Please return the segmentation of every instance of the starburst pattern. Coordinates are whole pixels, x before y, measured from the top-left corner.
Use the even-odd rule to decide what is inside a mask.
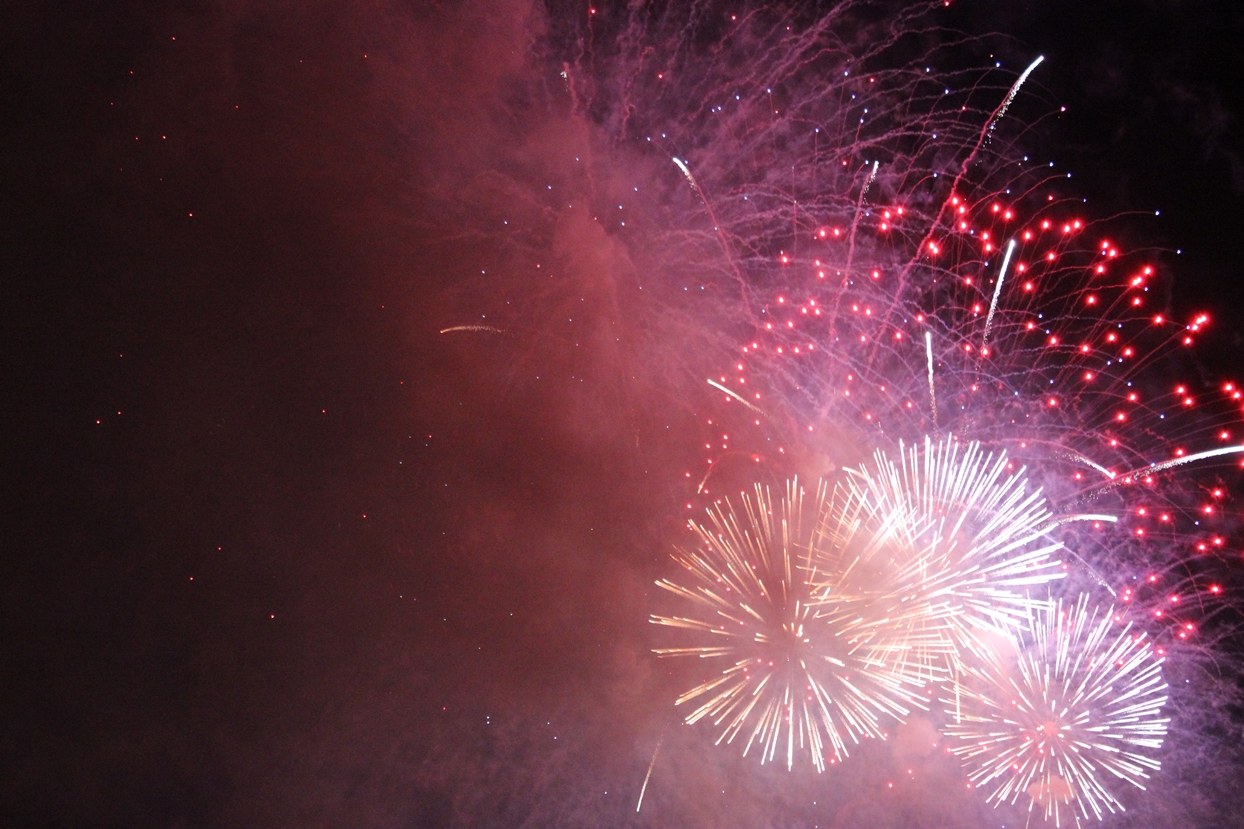
[[[1048,534],[1056,525],[1041,491],[1028,487],[1023,468],[1016,469],[1004,453],[987,453],[977,444],[948,437],[936,442],[927,437],[922,446],[899,446],[897,461],[877,450],[872,464],[848,471],[836,495],[816,550],[815,594],[824,606],[860,605],[887,633],[884,639],[903,649],[910,670],[935,678],[940,669],[953,669],[959,654],[982,630],[1007,629],[1024,621],[1036,605],[1027,591],[1064,577],[1057,554],[1063,546]]]
[[[1144,635],[1116,622],[1110,611],[1092,606],[1083,595],[1071,605],[1059,601],[1032,613],[1028,626],[1014,637],[1015,653],[979,650],[980,660],[956,684],[963,712],[945,732],[960,742],[952,749],[970,768],[969,778],[995,803],[1015,803],[1022,795],[1031,798],[1030,808],[1058,826],[1124,809],[1115,792],[1120,782],[1143,788],[1149,772],[1160,768],[1154,753],[1161,747],[1169,723],[1160,713],[1167,699],[1167,685],[1161,674],[1162,661]]]
[[[767,489],[757,486],[754,498],[742,494],[737,510],[728,503],[709,510],[707,525],[690,523],[700,543],[695,549],[679,551],[675,557],[690,577],[687,586],[663,579],[656,584],[687,602],[693,615],[653,615],[652,622],[696,633],[705,644],[656,649],[661,656],[693,656],[729,662],[725,669],[680,695],[676,703],[696,705],[686,718],[689,724],[705,718],[721,729],[718,743],[744,739],[744,754],[758,749],[762,763],[781,757],[790,768],[797,752],[807,752],[818,769],[847,755],[850,746],[863,738],[884,736],[883,716],[904,716],[918,701],[919,677],[907,671],[906,661],[886,658],[901,650],[887,638],[900,630],[882,620],[859,615],[853,603],[830,603],[812,598],[811,561],[830,516],[830,500],[823,484],[810,500],[795,480],[776,503]]]

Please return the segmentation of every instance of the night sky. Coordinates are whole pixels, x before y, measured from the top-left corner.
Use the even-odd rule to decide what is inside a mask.
[[[0,299],[5,423],[0,678],[0,822],[12,826],[101,827],[778,826],[831,825],[815,805],[816,775],[755,767],[692,728],[669,731],[640,818],[633,813],[638,789],[680,687],[652,657],[651,601],[685,514],[686,471],[702,464],[691,411],[663,392],[663,368],[611,335],[646,322],[627,313],[599,275],[625,256],[598,225],[562,221],[543,260],[576,276],[585,328],[559,339],[536,319],[566,304],[514,276],[516,258],[454,216],[465,202],[519,222],[532,203],[497,190],[460,201],[503,164],[555,182],[570,174],[553,160],[581,139],[561,121],[541,126],[523,86],[557,86],[532,44],[583,24],[587,3],[15,3],[0,11]],[[1244,214],[1244,12],[1236,2],[980,2],[955,3],[941,18],[1017,66],[1047,56],[1033,86],[1069,111],[1041,125],[1039,139],[1101,216],[1138,210],[1137,234],[1173,252],[1175,311],[1210,310],[1216,325],[1199,350],[1207,377],[1244,365],[1244,283],[1238,266]],[[971,800],[912,800],[859,826],[993,826]],[[441,335],[440,329],[506,319],[507,334]]]

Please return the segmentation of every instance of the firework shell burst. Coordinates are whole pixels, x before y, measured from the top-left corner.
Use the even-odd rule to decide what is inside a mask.
[[[979,651],[998,634],[1028,622],[1047,602],[1030,598],[1030,589],[1046,586],[1064,575],[1050,531],[1057,526],[1040,491],[1028,489],[1023,470],[971,443],[964,445],[951,437],[908,448],[900,445],[898,464],[878,450],[873,465],[849,471],[843,482],[831,488],[822,481],[810,500],[796,481],[788,482],[785,497],[776,503],[765,488],[708,509],[708,524],[689,524],[700,542],[694,550],[680,550],[675,558],[691,578],[690,586],[663,579],[657,584],[690,605],[690,615],[657,615],[652,622],[696,633],[706,644],[656,649],[659,655],[727,659],[727,668],[681,695],[677,704],[695,703],[687,723],[708,719],[721,728],[720,743],[745,734],[744,754],[758,747],[762,763],[782,753],[789,768],[797,746],[822,771],[827,754],[836,763],[860,737],[884,737],[883,715],[903,719],[917,699],[913,692],[961,673],[965,656]]]
[[[1038,476],[1068,473],[1084,492],[1155,462],[1239,442],[1219,427],[1239,399],[1236,384],[1158,383],[1154,365],[1171,357],[1170,371],[1187,367],[1182,357],[1211,323],[1204,312],[1176,320],[1164,307],[1168,288],[1159,251],[1143,243],[1143,222],[1089,216],[1067,173],[1029,154],[1035,123],[1060,110],[1040,99],[1038,58],[1017,69],[937,69],[964,62],[950,48],[963,39],[936,29],[919,7],[882,18],[877,4],[844,2],[820,18],[793,26],[762,13],[738,16],[724,42],[706,50],[687,45],[660,61],[650,49],[624,81],[594,86],[598,107],[626,113],[614,126],[667,170],[657,209],[618,228],[642,272],[662,275],[642,286],[684,349],[665,365],[684,365],[713,401],[705,441],[711,474],[751,463],[791,466],[812,478],[867,457],[875,448],[947,433],[1005,448]],[[651,38],[682,42],[674,13],[643,23]],[[748,61],[733,60],[742,42],[755,52]]]
[[[1161,673],[1162,660],[1144,634],[1118,624],[1110,609],[1092,606],[1086,595],[1073,602],[1034,606],[1028,625],[1018,630],[1009,648],[978,652],[983,659],[957,679],[954,705],[962,711],[944,731],[957,742],[951,750],[966,762],[972,782],[987,793],[988,801],[1014,803],[1023,796],[1043,819],[1058,826],[1085,818],[1099,819],[1124,808],[1112,790],[1125,783],[1144,789],[1150,772],[1160,768],[1156,755],[1169,726],[1161,711],[1168,699],[1168,686]]]
[[[893,660],[895,634],[902,635],[887,619],[862,617],[851,604],[828,603],[813,596],[814,589],[827,590],[822,581],[810,578],[813,558],[823,546],[822,536],[830,522],[831,501],[823,484],[810,499],[795,480],[776,503],[767,489],[757,486],[754,498],[742,494],[738,505],[710,508],[707,524],[691,524],[699,542],[697,548],[679,551],[675,558],[690,577],[686,585],[663,579],[657,584],[691,606],[691,615],[653,615],[653,623],[692,632],[705,644],[656,649],[660,656],[694,656],[727,663],[725,668],[680,696],[676,703],[695,706],[685,719],[690,724],[706,718],[720,729],[719,743],[742,739],[744,755],[756,750],[762,763],[779,759],[791,768],[797,754],[807,754],[819,771],[845,757],[861,738],[884,737],[884,723],[922,705],[917,695],[925,679],[904,660]]]
[[[1058,554],[1063,545],[1049,535],[1057,525],[1040,490],[1028,487],[1024,469],[1016,469],[1003,453],[987,453],[977,444],[948,438],[907,447],[900,443],[895,461],[878,449],[871,464],[846,471],[815,549],[816,569],[812,577],[818,600],[826,607],[855,606],[891,629],[887,640],[903,650],[891,658],[907,661],[908,669],[934,679],[957,666],[962,648],[971,648],[978,636],[1023,623],[1036,604],[1029,592],[1065,576]]]

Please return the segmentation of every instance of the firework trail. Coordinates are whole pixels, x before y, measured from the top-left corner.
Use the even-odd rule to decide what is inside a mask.
[[[664,734],[658,740],[655,747],[642,784],[640,790],[636,805],[637,814],[641,809],[644,795],[663,741]]]
[[[1169,691],[1161,671],[1162,661],[1144,635],[1117,624],[1110,611],[1090,607],[1086,596],[1073,603],[1034,608],[1031,620],[1015,641],[1016,658],[987,651],[982,666],[968,669],[955,689],[964,711],[944,732],[957,741],[951,751],[965,760],[972,783],[986,791],[988,801],[1013,803],[1026,795],[1031,808],[1056,825],[1083,818],[1101,818],[1124,808],[1112,790],[1120,781],[1143,789],[1150,773],[1160,768],[1155,756],[1167,731],[1168,719],[1160,715]]]
[[[989,132],[993,131],[997,124],[1005,115],[1010,106],[1014,101],[1021,88],[1030,75],[1044,60],[1044,56],[1038,56],[1023,72],[1013,85],[999,108],[989,123]]]
[[[763,416],[767,416],[765,412],[758,407],[748,401],[736,392],[709,378],[707,381],[709,385],[721,391],[741,403],[750,410],[759,415]]]
[[[440,329],[439,333],[442,334],[457,332],[483,332],[503,334],[506,333],[504,329],[486,325],[459,325]]]
[[[998,301],[1009,263],[1016,246],[1015,240],[1013,238],[1007,245],[1006,252],[997,278],[985,323],[982,339],[982,352],[987,355],[987,343],[990,331],[997,309]]]
[[[928,387],[932,425],[935,431],[938,425],[937,406],[934,375],[934,361],[932,341],[932,333],[926,330],[925,335]]]

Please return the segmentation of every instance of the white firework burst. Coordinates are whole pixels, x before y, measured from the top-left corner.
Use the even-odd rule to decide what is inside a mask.
[[[909,668],[935,678],[941,667],[955,670],[963,649],[973,650],[980,632],[1017,626],[1042,602],[1029,598],[1028,591],[1064,576],[1060,561],[1054,556],[1063,546],[1048,535],[1056,523],[1040,490],[1029,491],[1023,468],[1014,469],[1004,453],[988,454],[976,443],[963,444],[949,437],[937,442],[927,437],[922,446],[899,446],[897,462],[878,450],[872,465],[850,470],[837,492],[816,553],[816,599],[825,607],[852,602],[867,608],[878,629],[887,625],[898,629],[887,634],[888,641],[904,648]]]
[[[1083,595],[1071,606],[1058,602],[1032,611],[1027,628],[1012,639],[1013,653],[980,651],[981,663],[968,669],[956,686],[963,711],[945,732],[959,742],[951,750],[969,766],[969,778],[994,804],[1015,803],[1024,795],[1030,798],[1030,811],[1057,826],[1123,810],[1113,789],[1123,782],[1143,789],[1150,772],[1160,768],[1155,754],[1162,744],[1169,720],[1161,716],[1168,688],[1161,671],[1162,660],[1144,636],[1116,622],[1111,610],[1091,607]]]
[[[829,516],[828,488],[822,483],[808,503],[798,482],[792,481],[776,505],[767,489],[757,486],[754,498],[742,495],[737,511],[729,501],[708,511],[708,526],[690,523],[699,540],[698,549],[677,551],[675,558],[691,577],[686,586],[662,579],[656,584],[687,601],[694,612],[687,616],[653,615],[651,622],[701,634],[705,644],[656,649],[660,656],[694,656],[728,661],[725,669],[679,696],[677,704],[695,704],[685,720],[691,724],[705,718],[721,729],[718,744],[745,737],[744,754],[758,748],[762,763],[782,757],[790,769],[797,753],[807,752],[818,770],[848,754],[849,745],[868,737],[884,738],[884,720],[906,716],[912,705],[924,707],[917,696],[922,679],[906,670],[905,663],[887,658],[897,650],[886,637],[895,627],[862,616],[852,602],[829,605],[813,600],[809,565]]]

